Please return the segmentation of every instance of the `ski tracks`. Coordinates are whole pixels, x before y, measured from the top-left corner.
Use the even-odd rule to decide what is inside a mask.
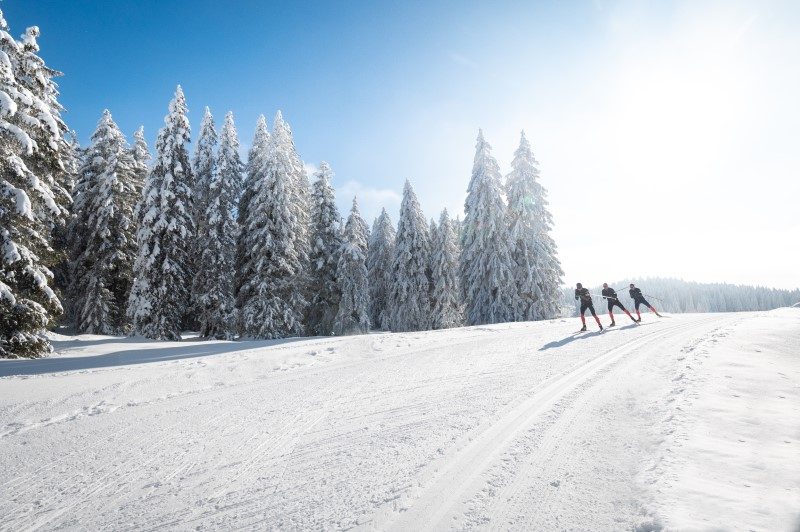
[[[420,529],[436,529],[492,524],[508,527],[507,514],[512,510],[507,504],[527,483],[531,471],[556,470],[569,456],[559,450],[559,443],[568,438],[567,433],[575,428],[575,420],[585,404],[591,401],[591,394],[584,393],[599,386],[617,363],[649,346],[654,351],[658,350],[658,341],[680,333],[682,338],[704,328],[719,319],[706,317],[698,320],[661,327],[608,350],[566,373],[543,382],[527,397],[498,416],[496,420],[479,432],[466,435],[453,452],[430,464],[420,476],[418,485],[410,489],[400,501],[395,501],[377,514],[370,526],[397,530]],[[531,501],[539,512],[547,512],[547,498],[560,481],[554,479],[537,501]],[[526,443],[518,441],[526,437],[539,440],[533,447],[527,441],[527,452],[519,456]],[[466,516],[467,522],[458,522]]]

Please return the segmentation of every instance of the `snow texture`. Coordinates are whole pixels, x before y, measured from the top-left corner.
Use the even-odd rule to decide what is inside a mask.
[[[32,361],[0,361],[0,456],[0,516],[8,529],[198,528],[203,529],[372,529],[657,530],[666,529],[793,530],[799,522],[800,435],[800,308],[758,313],[680,315],[599,333],[572,336],[578,320],[489,325],[439,331],[298,340],[153,342],[142,339],[102,336],[54,337],[56,356]]]

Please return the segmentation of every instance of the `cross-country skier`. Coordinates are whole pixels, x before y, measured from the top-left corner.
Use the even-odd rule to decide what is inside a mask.
[[[582,332],[587,330],[586,323],[584,315],[587,309],[590,310],[596,321],[601,331],[604,329],[595,311],[592,298],[589,290],[583,287],[581,283],[576,283],[575,300],[580,300],[581,304],[580,311],[582,324],[583,324],[581,331]]]
[[[634,300],[635,305],[635,309],[637,313],[637,322],[641,322],[641,317],[639,309],[640,305],[644,305],[648,308],[659,317],[662,317],[657,311],[644,297],[640,289],[636,287],[631,283],[629,287],[629,293],[630,297]]]
[[[609,315],[611,319],[611,323],[610,326],[615,326],[615,320],[613,312],[613,307],[618,307],[622,309],[634,323],[638,323],[637,321],[623,305],[619,300],[616,292],[614,289],[609,287],[607,283],[603,283],[602,295],[607,301]]]

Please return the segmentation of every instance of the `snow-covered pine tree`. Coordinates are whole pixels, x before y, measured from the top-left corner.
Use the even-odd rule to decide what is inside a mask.
[[[52,191],[52,205],[42,205],[38,216],[49,224],[51,231],[64,225],[68,216],[72,201],[70,194],[75,175],[69,172],[70,146],[68,140],[68,129],[60,115],[63,108],[58,101],[58,86],[52,79],[63,74],[48,67],[38,53],[40,49],[37,40],[41,33],[36,25],[26,29],[19,44],[19,55],[10,56],[15,64],[16,78],[21,87],[28,90],[35,99],[33,105],[40,123],[32,125],[28,131],[38,148],[32,154],[23,156],[27,165]]]
[[[430,269],[430,244],[427,223],[410,183],[406,180],[395,242],[394,256],[390,276],[391,287],[388,305],[389,323],[392,331],[403,331],[426,330],[430,328],[431,305],[429,296],[430,288],[430,281],[428,273]]]
[[[204,110],[204,114],[198,134],[192,165],[194,180],[193,198],[195,214],[195,226],[199,229],[207,211],[209,191],[214,176],[216,164],[216,152],[218,141],[218,136],[213,116],[207,105]]]
[[[262,113],[258,118],[254,137],[248,155],[245,172],[245,176],[238,202],[237,217],[237,224],[239,229],[237,237],[235,261],[234,290],[237,310],[243,308],[244,303],[253,295],[243,290],[247,280],[253,278],[254,272],[248,269],[254,267],[256,262],[252,260],[252,249],[246,239],[249,235],[248,228],[253,221],[250,215],[249,207],[256,185],[264,179],[271,141],[271,136],[268,130],[266,119]],[[246,286],[251,288],[256,285],[251,283]],[[242,329],[242,323],[237,326]]]
[[[455,231],[446,208],[441,215],[432,246],[432,271],[433,299],[432,328],[437,329],[442,329],[460,326],[463,322],[463,309],[461,303],[461,290],[459,280],[459,249],[457,243]]]
[[[72,283],[69,290],[74,312],[73,317],[76,331],[97,334],[125,334],[129,329],[125,313],[133,276],[133,265],[136,255],[136,222],[134,212],[141,190],[137,180],[135,163],[125,138],[114,121],[110,112],[105,110],[97,126],[79,172],[74,197],[74,216],[70,225]]]
[[[301,195],[300,185],[303,166],[296,154],[289,129],[279,111],[275,119],[268,157],[263,171],[257,171],[251,184],[253,192],[248,204],[246,225],[242,229],[241,244],[250,252],[241,270],[246,273],[239,293],[240,307],[240,327],[243,336],[255,338],[279,338],[302,334],[306,302],[305,297],[308,238],[308,230],[301,225],[307,215],[301,216],[300,211],[307,207]]]
[[[218,135],[212,113],[207,105],[204,110],[204,114],[198,134],[192,164],[194,183],[192,191],[193,215],[195,231],[190,265],[193,282],[190,301],[191,315],[184,322],[184,326],[193,328],[200,327],[200,317],[205,311],[201,309],[197,299],[206,293],[205,279],[200,270],[201,256],[207,248],[207,239],[212,230],[205,226],[210,223],[207,217],[211,183],[216,179],[216,153],[218,141]]]
[[[507,177],[506,190],[508,201],[507,215],[511,246],[511,253],[516,290],[514,294],[514,320],[519,321],[528,321],[544,319],[544,298],[542,288],[543,283],[541,266],[538,262],[537,246],[538,242],[535,197],[534,189],[539,172],[538,165],[523,131],[521,135],[520,144],[514,155],[512,170]]]
[[[507,188],[509,200],[509,210],[511,238],[517,247],[511,251],[518,271],[515,274],[520,292],[531,292],[534,305],[525,312],[518,314],[517,319],[553,319],[561,313],[561,288],[563,272],[557,254],[557,247],[550,234],[553,222],[551,214],[548,209],[547,190],[541,185],[538,163],[534,157],[528,141],[522,131],[520,143],[512,164],[513,170],[509,176]],[[528,267],[533,274],[528,274]],[[522,239],[523,247],[519,244]]]
[[[369,314],[370,322],[373,328],[382,330],[389,329],[390,325],[387,305],[391,288],[390,272],[394,258],[394,249],[396,232],[390,218],[384,208],[379,216],[374,222],[368,246],[367,260],[368,282],[370,296],[369,301]]]
[[[189,264],[194,234],[192,214],[193,210],[190,184],[192,180],[187,145],[191,137],[185,99],[182,89],[178,86],[156,143],[156,160],[144,186],[141,220],[137,235],[139,249],[134,269],[135,278],[130,297],[128,310],[135,333],[152,339],[179,340],[182,320],[189,300],[189,292],[192,282]]]
[[[144,135],[144,127],[140,126],[134,133],[134,144],[131,149],[132,156],[134,160],[136,179],[140,186],[143,186],[148,174],[149,167],[148,167],[151,157]]]
[[[39,357],[52,350],[43,332],[62,311],[61,303],[52,288],[52,274],[47,267],[58,261],[51,244],[51,232],[56,225],[63,223],[71,199],[63,184],[67,182],[63,133],[67,130],[61,120],[55,85],[51,79],[55,72],[48,69],[36,54],[35,32],[29,31],[20,44],[9,34],[7,24],[0,9],[0,129],[0,257],[0,358]],[[29,79],[30,74],[37,74],[37,79]]]
[[[514,319],[513,299],[514,285],[509,247],[509,235],[505,217],[506,209],[501,187],[501,179],[498,164],[491,154],[491,148],[479,130],[471,179],[465,204],[461,257],[461,280],[464,294],[466,321],[469,325],[474,325],[510,321]]]
[[[342,243],[342,235],[340,230],[341,220],[335,201],[335,194],[331,182],[333,174],[328,162],[321,162],[312,187],[311,206],[311,249],[309,273],[309,286],[310,302],[306,318],[306,326],[309,334],[324,336],[333,334],[336,315],[339,307],[340,295],[337,279],[337,266],[339,262],[339,254]]]
[[[242,169],[242,163],[239,156],[239,144],[232,114],[230,111],[225,117],[218,152],[205,197],[206,211],[199,219],[197,242],[202,243],[194,286],[195,301],[199,314],[198,318],[201,336],[206,338],[231,339],[235,336],[235,316],[232,272],[234,268],[234,254],[237,229],[234,213]]]
[[[351,212],[346,223],[338,261],[337,272],[340,301],[334,324],[334,332],[339,335],[363,334],[369,331],[368,304],[369,299],[366,262],[367,240],[366,224],[359,212],[357,201],[354,197]]]

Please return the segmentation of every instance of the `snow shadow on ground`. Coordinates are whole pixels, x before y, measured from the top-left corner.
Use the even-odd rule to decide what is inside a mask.
[[[28,360],[11,360],[0,362],[0,377],[35,375],[73,371],[77,371],[156,362],[172,361],[182,359],[218,355],[252,349],[264,348],[309,339],[307,338],[289,338],[275,340],[216,342],[194,342],[190,345],[182,345],[166,346],[162,344],[158,347],[132,350],[123,346],[117,351],[96,355],[66,356]],[[55,351],[78,346],[88,348],[98,345],[112,343],[141,343],[142,339],[105,338],[96,340],[66,341],[52,341]]]
[[[603,331],[595,331],[584,334],[574,333],[560,340],[550,342],[542,346],[539,350],[540,351],[562,347],[574,341],[593,337],[610,332],[624,330],[643,326],[643,324],[637,325],[637,323],[613,328],[607,328]]]

